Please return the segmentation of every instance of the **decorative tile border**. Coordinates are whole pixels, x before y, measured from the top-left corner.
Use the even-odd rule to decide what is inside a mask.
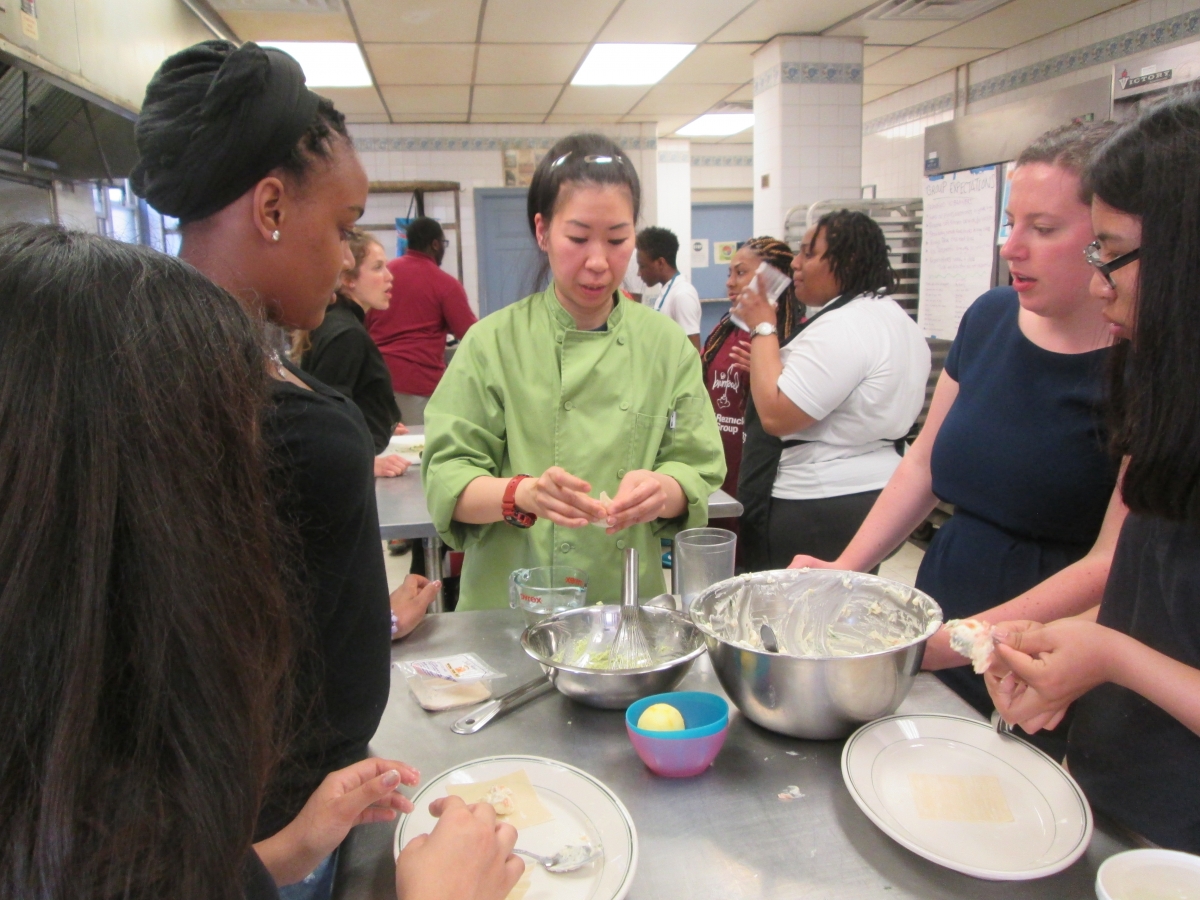
[[[951,92],[937,97],[868,121],[863,122],[863,135],[878,133],[919,119],[945,112],[954,108],[955,104],[955,94]]]
[[[973,102],[1042,82],[1077,70],[1107,63],[1200,34],[1200,11],[1193,11],[1108,39],[1104,40],[986,80],[969,87],[969,101]]]
[[[753,157],[748,155],[731,155],[717,156],[713,155],[703,156],[691,156],[691,165],[695,167],[753,167]]]
[[[819,84],[823,85],[842,84],[863,84],[863,67],[861,63],[793,62],[784,62],[759,75],[754,79],[753,92],[755,96],[764,91],[780,84]]]
[[[969,87],[968,102],[975,102],[1046,81],[1079,70],[1114,62],[1119,59],[1200,35],[1200,11],[1191,11],[1039,62],[980,82]],[[863,135],[873,134],[954,108],[955,97],[952,92],[865,122],[863,126]]]
[[[355,149],[360,152],[428,152],[451,151],[500,151],[506,149],[540,149],[547,150],[565,135],[541,137],[395,137],[360,137],[354,139]],[[629,151],[657,149],[657,140],[653,137],[618,137],[613,138],[621,148]]]
[[[657,161],[662,164],[688,164],[690,161],[690,156],[687,151],[675,150],[659,150],[657,154]]]

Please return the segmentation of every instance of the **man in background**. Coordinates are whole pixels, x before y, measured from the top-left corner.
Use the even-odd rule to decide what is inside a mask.
[[[440,268],[447,244],[441,224],[429,217],[418,217],[407,226],[407,249],[404,255],[387,263],[393,279],[390,307],[386,310],[372,310],[366,318],[366,327],[381,352],[391,374],[395,397],[405,425],[422,425],[424,408],[445,370],[446,335],[451,332],[460,340],[477,319],[471,310],[462,283]]]
[[[700,347],[701,307],[697,291],[677,270],[676,261],[679,245],[677,237],[668,229],[652,226],[640,231],[636,237],[638,276],[648,286],[663,285],[662,289],[654,301],[646,301],[678,323],[699,353]]]

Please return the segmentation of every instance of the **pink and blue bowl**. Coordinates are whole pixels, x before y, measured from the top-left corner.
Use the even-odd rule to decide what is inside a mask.
[[[683,691],[653,695],[637,701],[626,710],[627,732],[638,755],[655,774],[666,777],[691,777],[702,773],[712,764],[724,744],[729,728],[729,710],[727,701],[716,695],[705,692]],[[644,710],[657,703],[666,703],[676,708],[684,719],[685,729],[673,731],[650,731],[636,726]]]

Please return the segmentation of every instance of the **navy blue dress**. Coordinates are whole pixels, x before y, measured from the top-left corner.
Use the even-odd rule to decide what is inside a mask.
[[[959,394],[940,429],[931,455],[932,489],[938,498],[955,506],[955,515],[937,531],[920,567],[915,586],[931,595],[943,608],[946,619],[968,617],[1017,596],[1086,554],[1096,539],[1115,483],[1117,463],[1107,451],[1102,402],[1108,348],[1079,354],[1054,353],[1036,346],[1018,329],[1018,294],[1008,287],[987,291],[966,311],[946,361],[946,373],[959,384]],[[993,708],[981,678],[963,667],[937,673],[946,684],[986,714]]]

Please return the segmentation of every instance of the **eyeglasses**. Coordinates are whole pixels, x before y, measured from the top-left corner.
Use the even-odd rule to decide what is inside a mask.
[[[1128,252],[1108,262],[1104,262],[1100,256],[1101,245],[1099,241],[1094,241],[1084,249],[1084,255],[1087,262],[1098,270],[1107,283],[1110,289],[1116,290],[1116,285],[1112,278],[1111,273],[1139,259],[1140,253],[1140,247]]]

